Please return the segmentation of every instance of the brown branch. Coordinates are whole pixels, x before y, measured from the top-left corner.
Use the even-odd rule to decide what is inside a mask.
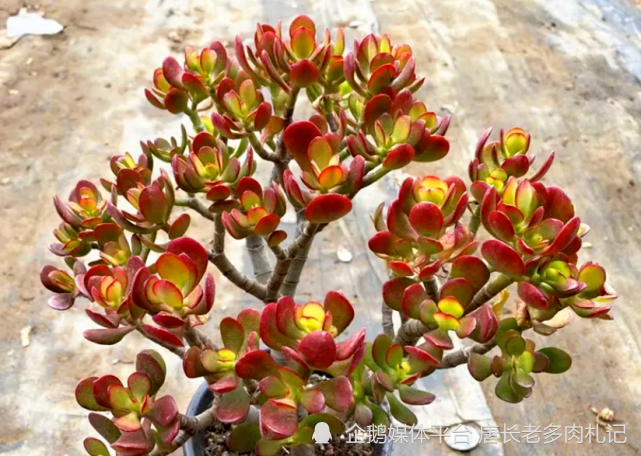
[[[216,420],[215,413],[216,409],[213,405],[211,408],[200,414],[195,417],[191,417],[186,415],[181,414],[179,415],[180,431],[174,440],[171,445],[172,452],[184,446],[191,437],[209,428]],[[168,453],[156,449],[149,454],[149,456],[160,456]]]
[[[381,312],[382,316],[382,325],[384,333],[391,338],[394,338],[395,330],[394,331],[393,312],[394,312],[383,300],[382,302]]]
[[[279,155],[276,153],[268,150],[264,148],[264,147],[254,132],[250,132],[247,137],[254,151],[263,159],[267,161],[273,162],[275,163],[279,161]]]
[[[283,132],[292,123],[294,114],[295,106],[298,96],[300,92],[300,88],[292,88],[289,99],[287,103],[284,118],[283,128]],[[287,156],[287,149],[284,140],[284,134],[281,134],[279,141],[277,146],[276,153],[281,160]]]
[[[493,349],[496,345],[496,341],[492,341],[485,344],[477,344],[471,347],[463,348],[459,349],[444,356],[438,369],[446,369],[453,368],[459,365],[467,363],[469,356],[473,353],[480,354],[484,354]]]
[[[438,303],[440,296],[440,289],[439,285],[438,280],[436,276],[432,276],[423,282],[428,297],[436,303]]]
[[[294,296],[297,287],[312,244],[312,240],[317,232],[325,226],[323,225],[309,223],[305,223],[299,235],[290,246],[287,252],[289,258],[291,262],[287,273],[282,283],[281,291],[282,295],[290,296]]]
[[[465,308],[465,313],[468,314],[475,310],[493,298],[513,283],[514,283],[514,279],[501,274],[488,284],[476,294],[470,304]]]
[[[255,278],[259,283],[264,284],[268,281],[272,271],[272,267],[267,254],[266,244],[263,238],[257,235],[253,235],[246,238],[246,247],[249,254],[253,269]]]
[[[474,237],[475,236],[479,228],[481,223],[480,214],[480,203],[476,208],[472,210],[472,216],[469,223],[468,228]]]
[[[224,252],[224,246],[225,230],[220,215],[216,215],[215,220],[215,231],[213,248],[209,255],[209,259],[219,270],[224,276],[239,288],[261,300],[265,299],[266,293],[266,287],[254,280],[250,279],[240,272],[236,268],[228,259]]]
[[[196,327],[193,326],[185,330],[185,338],[190,346],[196,346],[200,348],[211,347],[217,350],[217,346],[204,334]]]
[[[420,320],[410,319],[406,323],[402,324],[395,338],[394,342],[404,346],[410,345],[412,346],[427,332],[434,328],[424,325]]]
[[[376,182],[387,174],[392,170],[388,168],[384,168],[381,164],[381,166],[375,170],[370,172],[364,177],[362,182],[361,189],[366,187]]]
[[[175,203],[176,206],[188,207],[194,210],[204,217],[209,220],[214,221],[215,217],[213,213],[209,211],[207,207],[196,197],[191,197],[185,200],[176,200]]]
[[[465,310],[465,315],[470,313],[491,299],[514,282],[514,280],[506,276],[501,274],[476,294],[472,301]],[[404,346],[409,345],[415,345],[418,340],[427,332],[435,328],[434,325],[428,326],[417,320],[411,319],[403,324],[396,335],[395,342]]]
[[[296,101],[300,92],[300,88],[293,88],[285,108],[283,131],[280,136],[276,148],[276,153],[277,159],[274,163],[274,166],[271,177],[272,181],[282,184],[282,177],[289,164],[291,157],[288,153],[284,139],[284,130],[292,123],[293,119]]]
[[[278,259],[267,284],[267,293],[264,302],[267,304],[275,301],[278,297],[279,291],[288,272],[291,264],[291,259],[286,252],[279,246],[275,246],[271,248]]]

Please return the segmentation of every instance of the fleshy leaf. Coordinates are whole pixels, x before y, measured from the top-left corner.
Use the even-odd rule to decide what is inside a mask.
[[[303,338],[298,347],[300,352],[308,363],[312,366],[319,369],[326,369],[333,363],[336,358],[336,345],[332,336],[328,333],[324,331],[317,331],[309,334]]]
[[[244,386],[241,383],[236,390],[223,394],[216,410],[216,416],[219,421],[229,424],[235,424],[241,422],[247,417],[251,403],[251,399],[245,390]]]
[[[257,443],[261,437],[259,425],[255,423],[242,423],[233,429],[227,440],[227,444],[230,450],[239,453],[243,453],[253,451]]]
[[[337,329],[337,335],[339,335],[347,328],[354,318],[354,311],[353,307],[347,298],[342,293],[335,291],[329,291],[325,297],[323,308],[332,315],[333,326]]]
[[[177,417],[179,413],[178,407],[173,397],[169,396],[163,396],[163,397],[155,401],[146,416],[156,424],[166,427],[170,425]]]
[[[402,312],[407,316],[414,319],[420,319],[420,305],[428,298],[425,289],[421,283],[415,283],[405,289],[402,300]]]
[[[83,443],[84,448],[90,456],[111,456],[107,448],[103,442],[95,438],[86,438]]]
[[[225,317],[220,324],[220,331],[224,347],[225,347],[231,350],[235,353],[239,352],[245,340],[245,332],[243,326],[236,320],[230,317]]]
[[[110,444],[116,441],[120,438],[121,434],[120,430],[118,429],[110,419],[103,415],[96,413],[90,413],[88,419],[93,428]]]
[[[453,279],[455,279],[460,277],[466,279],[471,284],[475,292],[479,291],[486,284],[490,277],[490,272],[485,264],[481,259],[470,255],[465,255],[457,258],[452,265],[452,271],[449,276]]]
[[[157,341],[163,345],[169,345],[175,347],[183,347],[183,340],[172,333],[164,329],[149,325],[144,324],[140,326],[142,330],[151,340]]]
[[[523,396],[520,395],[513,390],[510,384],[509,375],[506,371],[501,377],[495,388],[495,392],[498,397],[504,401],[510,403],[518,403],[523,400]]]
[[[269,347],[276,350],[280,350],[284,346],[294,346],[294,340],[281,333],[278,329],[276,319],[277,303],[271,303],[264,307],[261,314],[260,323],[260,337],[263,343],[264,343]]]
[[[283,139],[288,150],[292,156],[303,170],[309,172],[313,172],[308,156],[308,148],[313,139],[321,135],[321,132],[315,124],[309,121],[297,121],[288,126],[284,131]]]
[[[273,440],[278,440],[286,438],[294,434],[298,427],[298,416],[295,404],[283,401],[278,401],[274,399],[270,399],[261,407],[260,414],[260,422],[261,432],[264,437]]]
[[[113,345],[119,342],[135,328],[132,326],[124,326],[119,328],[97,329],[84,331],[83,335],[87,340],[100,345]]]
[[[491,368],[491,359],[483,355],[476,353],[471,353],[468,359],[468,368],[470,373],[476,380],[480,382],[484,380],[489,377],[492,373]]]
[[[321,391],[317,389],[312,389],[301,392],[300,399],[301,403],[305,409],[309,413],[319,413],[323,411],[325,407],[325,397]]]
[[[320,383],[318,387],[324,396],[326,405],[340,413],[346,413],[353,407],[354,403],[353,393],[351,383],[348,378],[344,376],[340,376]]]
[[[516,278],[523,276],[525,273],[525,265],[520,255],[511,247],[501,241],[493,240],[489,240],[484,243],[481,249],[483,256],[493,268],[497,271]]]
[[[98,377],[91,377],[81,381],[77,386],[75,392],[76,400],[80,406],[88,410],[95,411],[105,411],[109,409],[98,404],[94,396],[93,388],[94,382]]]
[[[384,334],[380,334],[382,335],[377,336],[372,346],[372,356],[377,365],[383,368],[388,367],[387,364],[387,358],[386,360],[388,350],[392,347],[393,343],[390,337]]]
[[[135,372],[129,376],[127,383],[129,389],[131,393],[138,401],[142,401],[148,394],[151,388],[151,381],[147,375],[141,372]]]
[[[320,195],[309,202],[305,209],[305,215],[308,221],[315,223],[328,223],[339,219],[349,213],[352,208],[352,203],[350,199],[343,195],[332,193],[328,194]]]
[[[430,202],[420,202],[412,208],[409,214],[409,219],[412,226],[420,235],[432,238],[438,238],[444,223],[443,213],[442,213],[440,208],[435,204]]]
[[[237,362],[235,368],[238,376],[244,379],[262,380],[265,376],[274,375],[278,376],[278,365],[270,355],[269,353],[263,350],[253,350],[248,353]]]
[[[406,277],[398,277],[384,283],[382,291],[384,301],[387,306],[395,310],[400,311],[402,310],[403,295],[408,287],[417,282],[414,279]]]
[[[414,149],[411,145],[407,144],[400,144],[389,151],[387,155],[383,161],[382,166],[387,169],[398,169],[402,168],[410,163],[414,159],[415,155]]]
[[[431,403],[435,400],[436,396],[434,394],[404,385],[399,385],[399,394],[400,398],[404,403],[412,405],[427,405]]]
[[[549,308],[552,302],[548,297],[536,287],[530,283],[524,282],[519,282],[517,290],[520,298],[528,305],[533,307],[537,309],[545,310]]]
[[[550,363],[546,370],[547,373],[558,374],[566,372],[571,366],[572,360],[569,354],[562,350],[557,348],[551,347],[539,349],[538,353],[545,355],[549,359]]]
[[[416,425],[418,422],[416,415],[408,408],[404,405],[401,402],[393,393],[387,393],[386,397],[387,397],[389,403],[390,409],[392,416],[402,423],[409,426]]]
[[[262,379],[259,384],[259,388],[262,394],[269,398],[276,397],[284,397],[287,391],[286,385],[276,376],[269,376]]]
[[[164,361],[160,354],[154,350],[148,349],[139,353],[136,358],[136,370],[147,375],[151,382],[151,387],[148,394],[151,396],[155,395],[160,388],[164,383],[166,375],[166,366]]]
[[[302,426],[307,426],[313,428],[320,422],[326,423],[329,427],[331,434],[335,435],[339,434],[343,434],[345,431],[345,425],[340,419],[333,415],[325,413],[318,413],[316,414],[312,414],[303,419],[300,424]]]

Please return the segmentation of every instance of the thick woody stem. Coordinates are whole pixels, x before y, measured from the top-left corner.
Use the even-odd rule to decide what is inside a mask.
[[[496,345],[496,341],[492,341],[485,344],[477,344],[471,347],[463,348],[450,353],[444,356],[438,369],[446,369],[453,368],[459,365],[467,363],[469,356],[473,353],[480,354],[484,354],[493,349]]]
[[[224,276],[239,288],[261,300],[265,299],[266,293],[266,287],[254,280],[250,279],[240,272],[235,267],[228,259],[224,252],[224,246],[225,230],[220,215],[216,215],[215,220],[215,226],[214,245],[212,250],[209,254],[209,259],[220,271]]]
[[[381,166],[374,171],[370,172],[364,177],[362,182],[361,189],[370,185],[374,183],[383,177],[391,171],[391,169]]]
[[[246,247],[249,254],[256,280],[261,284],[265,284],[268,280],[272,271],[272,267],[268,258],[266,244],[263,238],[257,235],[253,235],[246,238]]]
[[[193,435],[211,426],[215,420],[215,413],[216,409],[213,405],[211,408],[200,414],[195,417],[192,417],[184,415],[179,415],[180,427],[185,433]]]
[[[191,327],[186,329],[184,334],[186,340],[190,346],[196,346],[202,348],[209,346],[217,348],[215,344],[212,343],[208,337],[204,334],[196,327]]]
[[[141,254],[140,256],[144,263],[146,263],[150,252],[150,248],[146,245],[142,244]],[[157,234],[156,230],[149,235],[149,241],[153,243],[156,239]]]
[[[434,275],[423,282],[426,292],[429,298],[436,303],[438,303],[440,296],[440,289],[439,285],[438,280]]]
[[[215,406],[212,407],[199,415],[192,417],[181,414],[179,415],[180,431],[172,443],[171,446],[174,451],[184,446],[191,437],[200,432],[204,431],[212,425],[215,421]],[[150,456],[158,456],[168,454],[157,449],[148,454]]]
[[[188,207],[194,210],[207,219],[213,221],[215,217],[213,213],[209,211],[207,207],[198,199],[196,197],[192,197],[185,200],[176,200],[175,203],[176,206]]]
[[[410,319],[401,326],[394,340],[394,342],[404,346],[411,345],[415,345],[418,340],[427,332],[431,329],[431,328],[423,324],[420,320]]]
[[[270,151],[264,148],[264,147],[258,138],[255,133],[251,132],[247,137],[253,149],[262,159],[276,163],[279,159],[278,154]]]
[[[295,107],[296,102],[301,88],[293,88],[290,94],[289,99],[287,103],[284,118],[283,131],[292,123]],[[287,156],[287,151],[286,146],[284,142],[284,136],[285,135],[281,134],[278,144],[276,152],[281,160]]]
[[[466,315],[470,313],[500,293],[504,289],[511,285],[515,280],[501,274],[477,293],[470,304],[465,310]],[[409,345],[415,345],[421,336],[435,327],[425,325],[418,320],[411,319],[403,324],[396,335],[395,342],[404,346]]]
[[[474,209],[472,211],[472,216],[470,220],[468,228],[473,236],[475,236],[479,228],[481,223],[480,214],[480,205],[479,205]]]
[[[382,317],[382,325],[384,333],[390,338],[394,338],[395,333],[393,319],[393,309],[386,305],[383,300],[381,309]]]
[[[267,293],[264,302],[267,304],[273,302],[275,302],[278,297],[279,291],[290,268],[291,260],[287,253],[278,246],[272,249],[278,259],[267,284]]]
[[[291,158],[288,153],[284,140],[284,130],[292,123],[293,119],[296,101],[300,92],[300,88],[293,88],[289,99],[285,108],[283,133],[280,136],[277,145],[275,155],[276,153],[277,158],[275,162],[271,177],[271,180],[276,182],[282,185],[282,178],[283,174],[287,168]]]
[[[465,310],[465,313],[468,314],[475,310],[496,296],[503,290],[510,286],[515,281],[511,278],[502,274],[501,274],[477,293]]]
[[[194,129],[196,132],[200,132],[204,131],[204,127],[200,118],[198,114],[197,108],[197,104],[193,102],[192,107],[192,109],[186,111],[186,113],[193,125]]]
[[[294,296],[297,287],[312,244],[312,241],[317,231],[322,228],[322,225],[306,223],[302,229],[300,234],[288,249],[288,256],[291,262],[289,269],[282,283],[281,294],[287,296]]]

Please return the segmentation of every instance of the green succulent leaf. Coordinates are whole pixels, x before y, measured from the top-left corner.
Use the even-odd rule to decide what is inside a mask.
[[[489,377],[492,373],[491,368],[491,360],[489,357],[476,353],[471,353],[468,359],[468,367],[469,371],[473,378],[480,382],[484,380]]]
[[[508,372],[504,372],[498,382],[495,389],[495,394],[502,400],[509,403],[518,403],[523,400],[523,396],[514,391],[511,385],[510,379],[510,375]]]
[[[416,415],[407,407],[392,393],[387,393],[386,396],[388,400],[392,416],[404,424],[409,425],[416,425],[418,422]]]
[[[570,369],[572,364],[572,360],[569,354],[562,350],[557,348],[551,347],[538,350],[538,352],[544,355],[549,359],[550,363],[546,371],[548,373],[556,374],[560,374],[565,372]]]
[[[243,453],[253,451],[261,437],[259,425],[255,423],[242,423],[232,430],[228,438],[227,443],[230,450],[239,453]]]
[[[90,456],[111,456],[107,448],[103,442],[97,439],[93,438],[86,438],[83,444],[85,449]]]

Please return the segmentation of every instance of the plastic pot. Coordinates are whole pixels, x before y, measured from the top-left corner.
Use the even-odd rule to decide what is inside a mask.
[[[188,407],[187,412],[187,416],[195,416],[205,411],[210,408],[213,401],[213,393],[208,388],[207,384],[203,383],[197,390]],[[203,456],[206,445],[206,439],[204,433],[200,433],[195,435],[187,442],[183,448],[185,456]],[[374,444],[373,456],[392,456],[392,445],[393,441],[388,439],[385,444]]]

